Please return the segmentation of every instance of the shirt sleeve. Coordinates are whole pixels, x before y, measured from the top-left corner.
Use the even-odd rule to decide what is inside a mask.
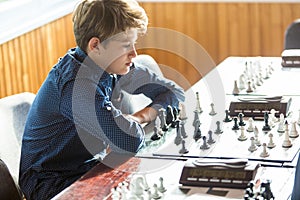
[[[149,105],[158,111],[161,107],[166,109],[170,104],[170,106],[178,108],[179,102],[184,102],[185,99],[184,90],[180,87],[174,82],[170,80],[158,75],[144,67],[140,67],[134,66],[129,73],[121,77],[118,82],[118,87],[130,94],[143,94],[152,100],[152,103]]]
[[[84,142],[85,134],[90,134],[106,143],[114,151],[120,153],[125,153],[134,154],[141,148],[144,142],[144,129],[136,122],[127,118],[117,109],[111,103],[109,95],[107,95],[107,91],[111,88],[99,85],[91,80],[87,79],[76,79],[76,81],[71,81],[65,84],[61,94],[61,100],[60,107],[61,113],[74,122],[79,135]],[[85,148],[89,148],[87,143]]]

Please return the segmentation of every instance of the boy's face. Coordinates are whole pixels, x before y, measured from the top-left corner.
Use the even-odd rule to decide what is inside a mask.
[[[135,29],[129,29],[125,32],[121,32],[123,33],[118,34],[107,41],[105,45],[102,45],[101,58],[102,67],[104,66],[106,71],[111,74],[114,74],[123,75],[129,72],[130,68],[132,64],[132,59],[137,55],[135,47],[135,43],[137,39],[137,30]]]

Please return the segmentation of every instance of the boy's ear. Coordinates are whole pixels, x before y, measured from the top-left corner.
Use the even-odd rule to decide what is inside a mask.
[[[90,39],[88,45],[88,52],[91,51],[96,51],[94,50],[98,51],[100,50],[99,47],[100,43],[100,39],[96,37],[94,37]]]

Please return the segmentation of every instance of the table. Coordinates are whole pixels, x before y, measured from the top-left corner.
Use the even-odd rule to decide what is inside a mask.
[[[68,188],[67,188],[55,197],[56,200],[73,199],[112,199],[111,189],[117,187],[121,184],[129,183],[136,177],[141,176],[147,180],[149,186],[158,185],[160,176],[164,179],[164,184],[167,190],[162,196],[163,199],[185,199],[189,200],[203,198],[208,199],[242,199],[245,190],[238,189],[195,187],[186,187],[179,184],[180,175],[184,165],[190,158],[199,158],[204,159],[228,157],[245,157],[240,153],[244,151],[242,145],[237,143],[235,139],[230,140],[237,144],[235,153],[226,151],[222,152],[221,144],[226,146],[230,141],[227,136],[233,132],[230,128],[230,123],[223,126],[225,134],[216,136],[217,143],[209,151],[201,151],[199,154],[192,150],[196,146],[197,152],[201,142],[195,143],[192,136],[187,137],[188,148],[194,153],[182,154],[178,154],[178,145],[174,145],[174,141],[176,134],[173,130],[166,132],[164,137],[160,140],[156,142],[150,142],[148,137],[148,145],[135,157],[131,158],[126,162],[115,169],[111,169],[101,164],[99,164]],[[240,96],[283,95],[293,98],[288,119],[290,121],[299,119],[299,104],[294,102],[300,102],[300,88],[297,87],[297,78],[300,72],[298,69],[280,68],[281,59],[274,57],[270,58],[260,57],[229,57],[204,77],[186,92],[188,109],[187,112],[188,119],[193,119],[195,114],[194,110],[199,102],[203,111],[200,119],[202,123],[201,128],[206,136],[208,130],[214,130],[216,125],[216,121],[223,121],[224,117],[224,110],[227,109],[231,100]],[[260,158],[258,155],[245,153],[250,160],[259,160],[263,165],[257,173],[256,178],[267,179],[271,179],[271,185],[272,191],[276,199],[288,199],[291,192],[294,180],[295,166],[298,156],[300,144],[300,138],[293,139],[293,148],[287,149],[282,152],[282,156],[279,160],[270,150],[271,157],[267,158]],[[238,80],[245,69],[245,63],[258,66],[264,68],[272,66],[273,72],[269,78],[265,79],[265,83],[254,92],[250,94],[243,91],[237,95],[232,95],[232,92],[234,80]],[[190,135],[194,132],[192,124],[192,120],[186,120],[186,130]],[[200,102],[197,101],[195,97],[197,91],[200,95]],[[213,107],[217,115],[209,115]],[[256,123],[260,128],[264,122],[261,121]],[[153,130],[150,124],[144,129]],[[284,80],[284,83],[278,82],[278,80]],[[252,65],[250,70],[254,70]],[[238,136],[238,132],[234,132]],[[287,153],[287,157],[283,156]]]

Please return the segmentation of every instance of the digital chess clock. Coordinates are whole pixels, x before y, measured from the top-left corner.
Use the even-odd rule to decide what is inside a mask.
[[[179,183],[185,186],[213,187],[236,188],[241,189],[245,189],[250,181],[254,179],[258,169],[260,165],[256,162],[250,162],[246,159],[196,159],[192,160],[188,160],[183,168]]]

